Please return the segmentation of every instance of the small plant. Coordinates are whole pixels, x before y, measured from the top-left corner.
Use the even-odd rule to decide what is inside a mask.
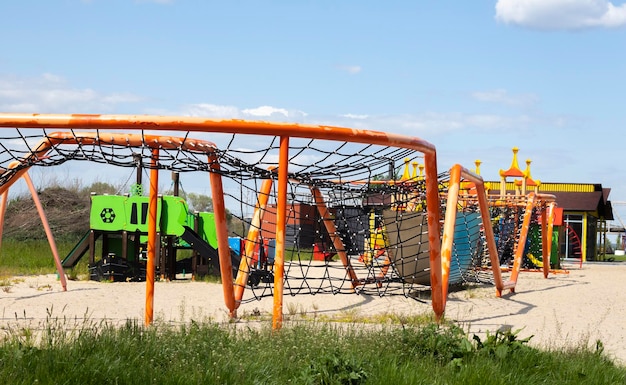
[[[179,312],[180,320],[181,322],[185,322],[186,318],[186,299],[183,297],[179,306]]]
[[[459,361],[473,352],[474,348],[463,330],[459,327],[455,325],[442,326],[435,323],[431,323],[424,326],[416,328],[403,328],[401,334],[400,339],[403,353],[412,357],[431,357],[437,362],[444,363],[448,363],[454,360]]]
[[[41,285],[36,287],[37,290],[40,291],[51,291],[53,290],[51,285],[49,284],[44,284],[46,285]]]
[[[3,278],[5,279],[0,279],[0,288],[2,288],[2,291],[6,293],[9,293],[11,290],[12,286],[12,282],[7,278]]]
[[[294,303],[295,302],[291,302],[287,304],[287,311],[290,316],[294,316],[297,314],[298,310],[298,304]]]
[[[70,269],[66,271],[66,272],[68,280],[75,281],[79,280],[78,275],[78,270],[76,269]]]
[[[497,357],[499,359],[504,359],[519,350],[526,348],[528,343],[533,336],[522,339],[518,339],[518,335],[521,329],[514,331],[510,329],[499,330],[494,334],[487,332],[484,342],[480,337],[475,334],[473,338],[476,344],[477,351],[484,353],[488,355]]]
[[[89,266],[88,259],[84,258],[79,261],[74,267],[66,270],[65,272],[68,279],[74,281],[83,280],[89,278]]]
[[[306,384],[337,384],[356,385],[365,383],[369,375],[364,363],[360,360],[352,356],[347,357],[337,352],[330,352],[315,360],[302,374],[299,382]]]
[[[317,319],[319,309],[319,305],[317,303],[313,303],[312,305],[313,311],[313,318],[316,319]]]

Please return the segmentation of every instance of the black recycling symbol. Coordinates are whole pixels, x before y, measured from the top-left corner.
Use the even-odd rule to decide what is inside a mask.
[[[104,208],[101,212],[100,214],[101,218],[104,223],[111,223],[113,222],[115,218],[115,214],[113,209],[111,208]]]

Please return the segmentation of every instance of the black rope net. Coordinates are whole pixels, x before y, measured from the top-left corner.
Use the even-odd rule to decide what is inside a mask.
[[[489,213],[497,254],[497,263],[504,276],[513,269],[515,257],[521,247],[522,257],[520,267],[524,269],[537,269],[542,267],[542,243],[543,229],[541,225],[541,215],[545,213],[548,207],[540,202],[532,206],[531,211],[528,212],[528,196],[516,195],[509,195],[505,197],[494,195],[489,197]],[[468,234],[475,234],[469,236],[468,241],[476,246],[470,246],[472,257],[467,269],[464,269],[463,282],[493,283],[492,264],[482,222],[475,220],[480,214],[480,209],[471,197],[462,209],[464,219],[468,217],[466,230]],[[525,241],[522,242],[522,234],[524,230],[524,221],[527,215],[530,215],[530,222],[525,234]],[[457,221],[457,228],[462,221]],[[467,243],[458,242],[462,245]]]
[[[284,292],[289,295],[328,293],[402,294],[409,297],[428,289],[430,282],[428,229],[425,193],[426,183],[421,173],[422,153],[404,148],[326,140],[290,138],[286,223]],[[122,134],[90,130],[60,133],[39,129],[3,129],[0,133],[0,186],[11,183],[21,169],[54,166],[70,161],[85,161],[135,169],[140,162],[143,167],[185,173],[196,181],[204,179],[209,189],[208,173],[217,172],[222,176],[229,227],[233,274],[249,270],[244,302],[273,295],[277,205],[277,183],[272,183],[258,229],[259,236],[249,240],[250,229],[264,180],[276,181],[277,173],[271,169],[278,165],[279,137],[189,132],[158,133],[143,131]],[[455,229],[455,239],[450,271],[450,283],[490,282],[489,264],[478,206],[468,197],[459,205]],[[499,253],[505,258],[519,230],[519,225],[501,224],[497,218],[515,218],[514,214],[493,209],[491,215],[498,240]],[[442,173],[437,177],[442,204],[437,208],[444,219],[449,173]],[[246,242],[253,242],[253,254],[245,258]],[[213,266],[217,268],[217,253],[200,256],[213,261]],[[346,267],[346,261],[358,279],[357,285]],[[211,246],[210,235],[200,234],[203,241]],[[158,265],[162,269],[174,269],[174,263]],[[153,148],[158,148],[158,159],[153,159]],[[82,170],[89,170],[90,165],[82,165]]]

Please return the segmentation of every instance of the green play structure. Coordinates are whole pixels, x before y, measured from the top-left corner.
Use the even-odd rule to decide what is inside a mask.
[[[73,268],[82,257],[89,253],[90,280],[129,281],[145,281],[149,197],[141,195],[142,189],[139,182],[131,188],[131,195],[91,195],[90,227],[81,239],[62,262],[64,268]],[[213,212],[199,212],[191,213],[185,200],[177,195],[178,187],[173,196],[159,196],[157,203],[157,231],[160,241],[157,248],[156,269],[159,277],[167,279],[176,279],[177,274],[188,274],[193,277],[211,274],[219,274],[219,260],[217,250],[217,242]],[[191,250],[191,257],[178,259],[178,250]],[[238,255],[233,255],[233,266],[238,266]]]

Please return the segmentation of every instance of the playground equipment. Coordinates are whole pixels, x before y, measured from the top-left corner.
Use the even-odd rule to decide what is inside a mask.
[[[494,206],[492,218],[498,223],[494,223],[495,236],[501,250],[501,263],[506,264],[511,252],[513,245],[506,235],[515,229],[511,221],[518,216],[518,204],[509,205],[506,209],[502,204],[502,198],[508,194],[516,197],[518,201],[528,194],[528,190],[532,190],[535,194],[539,194],[540,181],[532,178],[530,169],[531,159],[526,159],[526,169],[521,170],[519,166],[518,157],[519,148],[513,147],[513,153],[511,165],[507,170],[500,170],[499,194],[490,196]],[[531,218],[524,250],[522,262],[523,267],[530,271],[538,269],[545,271],[545,267],[555,273],[567,272],[560,269],[561,265],[559,246],[559,236],[565,229],[565,235],[571,234],[567,226],[563,227],[562,218],[563,211],[554,204],[550,213],[552,224],[556,231],[552,231],[551,245],[548,254],[544,254],[543,245],[547,240],[543,239],[540,210],[535,209]],[[507,178],[515,178],[511,184],[507,183]],[[481,163],[478,159],[476,165],[478,171]],[[578,242],[578,256],[580,256],[580,242]],[[580,265],[582,268],[582,258],[580,258]],[[547,265],[543,261],[550,261]],[[512,184],[512,189],[507,188]],[[574,231],[573,236],[577,237]]]
[[[213,220],[225,305],[233,318],[243,303],[269,296],[274,299],[273,328],[280,328],[283,321],[283,294],[322,293],[398,294],[409,296],[426,287],[430,289],[434,314],[441,319],[445,310],[449,284],[471,279],[486,279],[496,284],[496,295],[515,290],[532,211],[540,211],[542,241],[550,239],[553,197],[535,193],[515,197],[501,196],[491,203],[481,177],[459,165],[453,166],[449,172],[438,173],[435,147],[422,139],[393,134],[338,127],[180,117],[100,115],[50,115],[0,114],[0,142],[4,151],[0,152],[0,193],[5,197],[10,186],[33,166],[52,166],[68,161],[89,161],[134,168],[139,156],[150,171],[149,196],[136,201],[130,198],[124,207],[131,207],[127,222],[132,222],[134,206],[144,225],[139,231],[146,234],[146,324],[152,323],[155,273],[161,240],[160,233],[175,236],[180,234],[179,220],[167,221],[176,228],[163,230],[162,213],[168,211],[167,218],[182,218],[181,202],[171,202],[178,210],[170,214],[169,200],[160,200],[158,192],[159,170],[208,174],[214,209]],[[512,239],[510,276],[505,280],[501,266],[501,257],[494,235],[493,208],[514,207],[519,209],[514,228],[505,238]],[[247,225],[243,243],[238,242],[241,260],[233,265],[226,216],[227,205],[230,212]],[[420,174],[410,175],[405,165],[402,179],[393,178],[404,165],[421,163]],[[382,233],[373,232],[369,221],[372,213],[381,221]],[[101,222],[112,214],[99,205]],[[377,250],[365,259],[367,244]],[[191,137],[205,138],[209,132],[212,142]],[[250,277],[263,277],[250,285]],[[315,258],[316,252],[325,256],[321,260]],[[383,233],[383,244],[375,240]],[[543,255],[550,252],[544,244]]]
[[[107,280],[116,281],[145,280],[147,231],[148,197],[135,195],[128,196],[92,195],[91,202],[90,228],[62,262],[63,268],[72,268],[88,251],[90,275],[91,280]],[[212,213],[189,213],[186,202],[178,196],[160,196],[157,200],[157,275],[169,279],[175,279],[177,273],[189,273],[192,277],[198,275],[215,274],[219,272],[217,244]],[[177,251],[182,249],[193,249],[193,257],[182,261],[177,261]],[[101,243],[100,258],[97,258],[97,240]]]
[[[90,280],[129,281],[145,281],[146,272],[149,198],[142,195],[141,172],[141,162],[138,162],[137,175],[137,183],[131,187],[131,193],[126,195],[91,195],[90,228],[62,262],[63,268],[73,268],[84,255],[89,252]],[[209,274],[219,274],[219,261],[213,212],[190,212],[184,199],[178,196],[178,173],[172,173],[175,185],[174,196],[158,196],[157,201],[157,226],[156,275],[169,280],[176,279],[177,274],[189,274],[192,278]],[[180,260],[176,257],[181,249],[193,249],[192,257]],[[237,254],[232,254],[233,261],[238,264],[240,259]],[[100,248],[96,247],[99,240]]]

